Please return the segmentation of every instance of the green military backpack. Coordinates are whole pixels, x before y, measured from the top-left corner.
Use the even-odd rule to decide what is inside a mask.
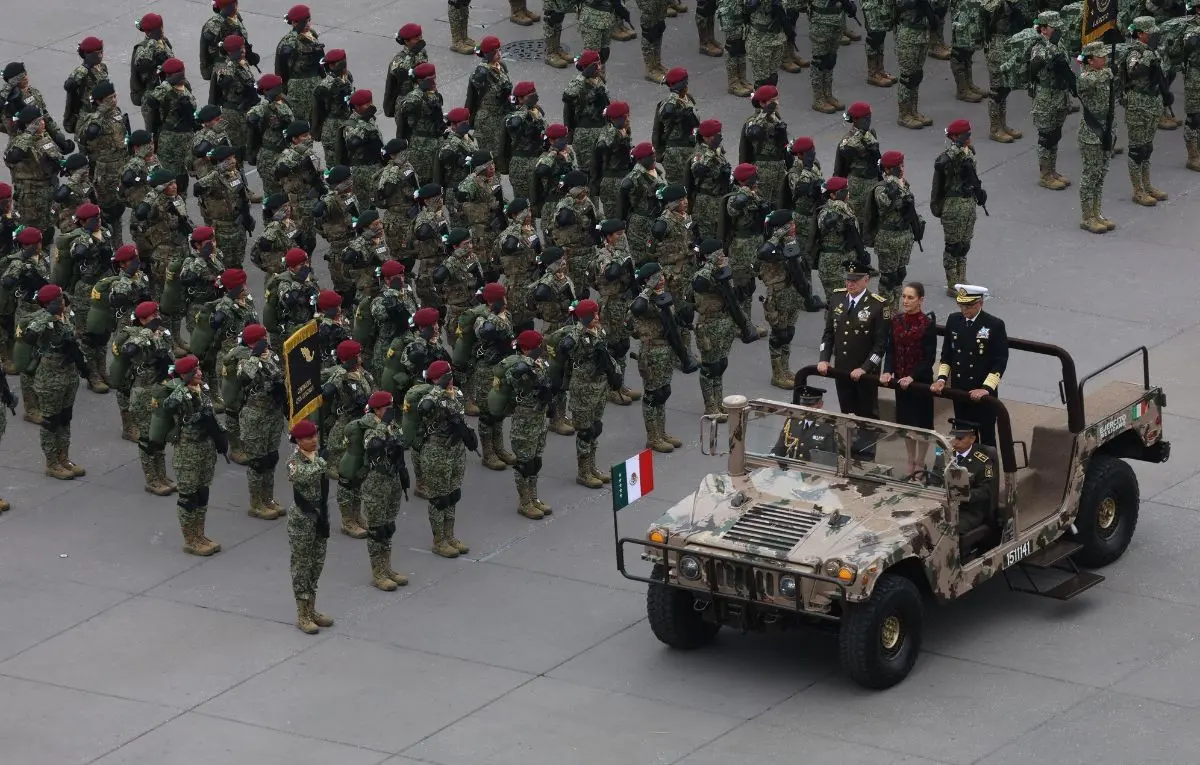
[[[116,330],[117,323],[110,304],[110,295],[113,284],[119,277],[115,275],[109,275],[100,280],[93,286],[90,296],[90,303],[86,319],[86,333],[91,334],[106,336]]]
[[[1029,88],[1032,84],[1029,74],[1030,55],[1032,48],[1037,41],[1043,38],[1035,27],[1029,27],[1014,34],[1004,42],[1000,72],[1003,85],[1015,91]]]
[[[230,349],[220,361],[220,367],[218,371],[221,379],[221,395],[227,412],[237,414],[244,405],[244,393],[238,373],[238,365],[242,360],[250,358],[251,352],[247,346],[239,343]]]
[[[522,362],[528,364],[532,361],[521,355],[513,354],[502,360],[495,374],[491,388],[488,393],[486,402],[488,411],[493,417],[500,418],[507,417],[513,413],[515,395],[511,385],[508,380],[508,373],[516,364]]]
[[[367,298],[359,302],[355,311],[353,323],[353,339],[360,343],[364,349],[372,346],[377,336],[377,328],[372,309],[374,299]]]
[[[558,390],[565,389],[567,382],[566,375],[569,359],[561,357],[558,353],[558,348],[562,341],[576,325],[568,324],[555,330],[544,338],[544,343],[547,350],[547,356],[549,363],[548,375]]]
[[[860,222],[860,227],[863,244],[868,247],[874,247],[876,235],[878,231],[880,214],[875,192],[882,180],[871,186],[866,195],[863,218]]]
[[[1063,6],[1059,11],[1063,24],[1061,41],[1068,54],[1072,57],[1078,56],[1082,49],[1082,22],[1083,2],[1075,2]]]
[[[16,326],[14,332],[14,342],[12,354],[12,359],[14,367],[19,374],[32,374],[36,371],[40,357],[34,344],[30,342],[28,335],[28,327],[33,315],[27,317]]]
[[[483,317],[490,313],[490,308],[485,305],[476,305],[466,310],[459,316],[456,329],[456,339],[451,354],[451,362],[455,370],[467,369],[472,361],[477,343],[475,328],[478,319]]]
[[[180,277],[185,255],[177,254],[170,259],[166,271],[162,295],[159,301],[160,312],[167,316],[177,316],[184,307],[184,292]]]
[[[1189,15],[1173,18],[1159,24],[1160,41],[1156,52],[1163,64],[1164,74],[1170,75],[1172,71],[1182,70],[1185,62],[1184,37],[1193,17]]]
[[[401,424],[403,437],[406,447],[412,449],[419,449],[424,430],[422,417],[418,407],[420,400],[436,386],[427,382],[421,382],[411,386],[405,394],[403,399]]]
[[[982,3],[978,0],[962,0],[954,5],[951,24],[953,47],[974,50],[978,50],[984,47],[986,23]]]
[[[190,334],[188,346],[190,351],[200,359],[204,359],[210,351],[214,350],[217,337],[217,330],[212,325],[212,321],[216,300],[202,305],[196,309],[194,317],[194,328]]]
[[[358,482],[365,464],[364,443],[364,426],[360,418],[348,422],[343,431],[345,450],[338,466],[338,473],[341,478],[354,484]]]
[[[166,407],[167,398],[178,388],[183,385],[182,379],[172,378],[157,385],[151,391],[151,425],[148,440],[150,444],[160,445],[177,440],[180,425],[175,420],[174,413]]]
[[[119,331],[112,339],[110,343],[110,348],[112,355],[112,360],[108,369],[110,386],[121,391],[127,391],[130,383],[130,374],[133,364],[131,359],[123,353],[122,349],[129,337],[129,331],[128,327]]]

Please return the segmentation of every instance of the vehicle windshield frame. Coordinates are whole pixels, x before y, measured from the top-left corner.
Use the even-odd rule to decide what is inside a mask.
[[[933,430],[919,428],[847,414],[765,399],[753,399],[748,402],[745,413],[745,421],[747,428],[757,414],[778,417],[781,432],[788,417],[810,419],[833,426],[837,435],[837,465],[750,450],[750,441],[743,436],[743,448],[745,464],[749,472],[764,467],[778,467],[782,464],[800,466],[804,469],[834,474],[848,479],[872,481],[887,485],[923,489],[942,495],[946,493],[945,485],[931,485],[854,469],[855,464],[862,465],[862,461],[851,455],[852,441],[851,430],[866,429],[882,433],[881,441],[893,435],[913,437],[942,448],[944,454],[953,454],[953,449],[946,435]]]

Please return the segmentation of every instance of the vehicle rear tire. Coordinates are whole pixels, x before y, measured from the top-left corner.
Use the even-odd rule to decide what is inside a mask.
[[[1084,547],[1073,555],[1076,562],[1086,567],[1097,568],[1113,563],[1121,557],[1131,542],[1137,524],[1140,502],[1140,490],[1136,475],[1130,465],[1121,459],[1106,455],[1095,455],[1088,467],[1081,493],[1079,510],[1075,523],[1078,532],[1072,538]]]
[[[839,634],[839,657],[842,668],[857,683],[865,688],[880,690],[894,686],[906,678],[915,664],[919,653],[923,631],[923,608],[921,592],[911,580],[898,574],[885,573],[879,580],[869,600],[860,604],[848,604],[842,618]]]
[[[678,650],[695,650],[711,643],[720,628],[719,624],[707,622],[694,607],[695,597],[691,592],[661,584],[653,583],[648,586],[647,597],[647,617],[653,633],[663,643]],[[652,578],[662,579],[662,568],[656,565]]]

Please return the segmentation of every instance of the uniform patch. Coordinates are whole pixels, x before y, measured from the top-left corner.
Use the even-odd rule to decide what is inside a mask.
[[[989,338],[990,334],[990,329],[986,327],[980,329],[976,335],[976,338],[980,340],[985,340]]]
[[[974,454],[974,458],[979,461],[983,462],[987,462],[989,459],[986,453],[982,451],[976,451]]]

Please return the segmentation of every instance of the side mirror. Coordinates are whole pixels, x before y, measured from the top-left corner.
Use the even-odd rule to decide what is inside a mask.
[[[729,452],[719,450],[720,422],[716,419],[717,415],[702,415],[700,423],[701,428],[700,447],[703,456],[724,456]]]
[[[952,463],[946,467],[944,475],[950,501],[955,504],[968,501],[970,494],[970,481],[969,474],[965,467]]]

